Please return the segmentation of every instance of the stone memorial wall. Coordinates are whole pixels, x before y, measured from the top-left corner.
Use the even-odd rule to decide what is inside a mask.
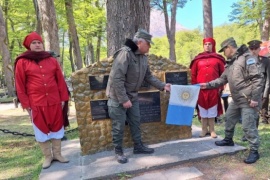
[[[73,89],[73,95],[75,103],[76,112],[82,155],[91,154],[100,151],[112,149],[111,122],[108,115],[107,98],[105,92],[106,86],[113,61],[113,58],[108,58],[73,73],[71,78]],[[156,143],[171,140],[182,139],[191,137],[191,127],[187,126],[182,126],[166,125],[165,121],[166,117],[168,102],[170,94],[167,92],[159,91],[145,82],[141,87],[139,94],[139,100],[141,115],[141,121],[142,141],[147,144]],[[149,55],[148,62],[151,70],[153,74],[162,81],[173,84],[188,84],[190,76],[187,68],[181,65],[172,62],[167,59],[153,55]],[[126,124],[124,139],[123,143],[124,147],[132,147],[133,145],[127,122]]]

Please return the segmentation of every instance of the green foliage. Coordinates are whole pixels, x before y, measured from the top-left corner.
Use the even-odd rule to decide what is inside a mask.
[[[104,5],[104,1],[90,0],[76,0],[76,4],[73,0],[73,13],[76,25],[79,40],[80,44],[82,57],[86,56],[85,55],[85,50],[89,43],[93,44],[95,49],[97,45],[97,38],[100,33],[104,42],[105,40],[105,35],[106,17]],[[64,4],[65,0],[59,0],[55,1],[57,13],[57,20],[59,24],[59,27],[61,30],[67,32],[68,28],[66,17],[66,12]],[[101,55],[106,54],[107,49],[105,48],[106,43],[103,43],[101,49]],[[68,63],[64,63],[70,66],[70,62],[64,58]],[[69,47],[66,43],[65,49]],[[65,68],[66,69],[72,69],[70,68]]]
[[[100,35],[104,42],[105,40],[105,35],[106,19],[106,15],[104,7],[103,9],[104,2],[100,2],[91,0],[79,0],[82,2],[80,3],[76,3],[76,5],[74,8],[74,16],[77,17],[77,21],[79,25],[77,27],[77,31],[80,37],[81,37],[80,41],[80,45],[83,47],[87,47],[89,43],[93,44],[94,48],[95,47],[97,46],[98,36]],[[107,52],[106,48],[101,48],[101,50],[103,50],[102,54],[104,54],[104,50],[106,50],[105,53]],[[106,46],[106,43],[102,43],[103,47]],[[98,61],[97,58],[96,61]]]
[[[175,48],[176,46],[176,51],[177,63],[179,63],[188,67],[191,61],[197,54],[203,50],[202,47],[202,35],[200,31],[198,30],[194,30],[192,31],[187,31],[181,32],[176,34],[176,40],[177,42]]]
[[[160,56],[167,57],[168,57],[169,53],[168,54],[169,50],[169,44],[166,36],[159,38],[154,38],[152,39],[154,44],[152,45],[151,46],[150,53],[153,54]]]
[[[72,72],[71,63],[69,59],[69,54],[68,49],[66,49],[64,54],[63,61],[63,68],[65,77],[70,77]]]
[[[247,25],[240,28],[239,28],[238,24],[224,24],[224,25],[214,28],[214,34],[218,49],[221,46],[219,46],[222,41],[229,37],[234,37],[238,45],[245,44],[251,40],[256,39],[260,39],[259,29],[257,28],[255,28],[251,25]]]
[[[238,2],[233,4],[232,7],[233,9],[229,17],[230,17],[230,21],[233,21],[241,25],[252,25],[261,24],[263,21],[267,12],[266,11],[266,7],[267,9],[266,2],[263,0],[261,0],[251,1],[242,0]]]
[[[26,34],[34,30],[35,28],[36,20],[34,6],[32,1],[26,0],[9,0],[8,2],[8,6],[2,8],[7,8],[8,9],[7,13],[3,12],[4,17],[7,24],[7,32],[8,36],[10,53],[12,58],[12,61],[17,56],[22,53],[25,49],[22,46],[22,41]]]
[[[126,173],[121,173],[117,175],[119,179],[120,180],[124,180],[132,178],[132,175],[130,175]]]
[[[176,45],[175,43],[176,51],[177,62],[188,67],[192,59],[199,53],[203,51],[203,46],[202,42],[203,38],[203,34],[200,29],[196,29],[191,31],[181,31],[176,33]],[[259,39],[259,29],[255,28],[251,25],[249,25],[239,28],[237,24],[224,24],[224,25],[214,28],[214,38],[216,41],[216,51],[218,51],[220,47],[221,42],[226,39],[230,37],[234,37],[238,45],[245,44],[249,41],[255,39]],[[159,38],[153,38],[154,45],[150,48],[150,53],[169,58],[169,44],[166,36]]]
[[[106,50],[105,29],[106,24],[105,1],[103,0],[77,0],[73,2],[73,12],[75,21],[77,28],[78,37],[80,42],[82,57],[84,57],[86,47],[90,41],[93,45],[94,49],[98,48],[97,47],[97,38],[100,33],[102,38],[101,49],[101,58],[106,57]],[[13,63],[15,58],[20,54],[26,50],[22,45],[23,40],[26,35],[30,32],[36,30],[36,16],[33,1],[27,0],[9,0],[7,5],[2,1],[0,1],[0,5],[3,6],[3,12],[6,6],[7,10],[7,13],[3,13],[8,26],[7,31],[9,43],[9,48],[13,65]],[[67,32],[68,30],[68,26],[66,18],[65,0],[54,0],[55,5],[57,18],[57,22],[59,30],[59,36],[60,44],[61,48],[64,48],[64,66],[65,74],[70,75],[71,73],[71,68],[69,58],[69,45]],[[63,33],[66,35],[63,38]],[[65,44],[62,45],[63,40]]]
[[[106,24],[105,1],[103,0],[77,0],[73,2],[73,12],[80,43],[82,57],[84,58],[85,56],[86,47],[90,44],[92,44],[96,52],[97,44],[97,37],[101,34],[102,39],[101,46],[101,52],[100,59],[106,58],[107,54],[106,34],[105,29]],[[239,27],[240,20],[237,24],[227,24],[214,28],[214,37],[216,41],[216,49],[218,50],[221,42],[228,37],[234,37],[239,45],[247,42],[253,39],[259,39],[259,29],[254,22],[264,15],[266,13],[263,0],[259,0],[252,4],[251,2],[242,0],[237,4],[235,6],[234,14],[235,19],[249,20],[248,21],[247,25]],[[36,22],[36,18],[33,1],[25,0],[9,0],[8,7],[7,5],[8,12],[7,14],[3,13],[8,24],[8,28],[9,48],[10,46],[12,60],[26,49],[22,47],[22,42],[25,35],[31,31],[35,30]],[[203,50],[202,42],[203,34],[199,28],[191,31],[182,31],[176,33],[176,52],[177,62],[186,66],[189,66],[190,61],[200,52]],[[59,30],[60,45],[64,50],[63,61],[65,74],[68,77],[71,73],[71,68],[69,58],[69,45],[67,32],[68,28],[66,17],[65,0],[54,0],[55,5]],[[166,36],[159,38],[154,38],[155,45],[152,46],[150,53],[166,57],[169,57],[169,44]],[[185,0],[183,1],[179,1],[179,6],[183,7],[189,0]],[[5,7],[4,1],[0,1],[1,6]],[[155,1],[161,3],[163,1]],[[61,45],[63,41],[65,45]],[[171,1],[166,2],[171,3]]]
[[[176,42],[175,46],[176,50],[177,63],[179,63],[188,67],[190,63],[190,62],[197,54],[203,50],[202,47],[202,36],[201,32],[197,29],[198,30],[188,31],[181,31],[176,33]],[[150,53],[162,56],[168,58],[169,54],[169,44],[166,36],[159,38],[154,38],[153,40],[155,44],[151,49]]]

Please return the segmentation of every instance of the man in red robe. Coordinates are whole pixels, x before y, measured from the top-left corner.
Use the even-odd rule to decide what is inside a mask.
[[[222,74],[224,70],[225,60],[222,56],[216,53],[215,46],[215,40],[212,38],[204,38],[203,41],[204,52],[198,54],[192,61],[190,65],[191,73],[191,84],[196,84],[201,83],[208,82],[217,78]],[[208,132],[208,125],[209,129],[212,138],[216,138],[217,136],[214,129],[215,118],[223,113],[220,96],[222,89],[204,89],[200,91],[198,101],[199,116],[201,117],[202,129],[202,133],[201,131],[200,137],[205,137]]]
[[[27,110],[31,118],[34,130],[36,140],[39,144],[45,157],[45,160],[43,164],[43,168],[48,168],[53,160],[57,160],[64,163],[69,162],[66,158],[62,157],[61,152],[61,139],[64,135],[64,125],[62,109],[65,101],[69,99],[67,88],[60,66],[55,58],[49,53],[44,51],[43,41],[40,35],[35,32],[33,32],[25,37],[23,44],[27,51],[16,58],[14,68],[15,66],[15,82],[18,99],[21,102],[22,108]]]

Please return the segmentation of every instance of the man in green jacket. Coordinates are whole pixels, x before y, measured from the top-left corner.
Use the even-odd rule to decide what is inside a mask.
[[[227,58],[227,63],[225,67],[225,70],[220,77],[212,81],[205,83],[200,84],[202,89],[211,88],[215,88],[219,87],[228,83],[232,96],[232,100],[226,112],[225,134],[225,138],[223,140],[214,142],[218,146],[234,146],[233,138],[234,134],[235,126],[242,116],[242,124],[244,133],[249,143],[250,147],[250,152],[248,157],[243,161],[248,164],[255,163],[259,158],[258,147],[259,149],[259,138],[258,131],[256,125],[256,120],[258,108],[260,107],[261,101],[261,95],[263,87],[263,75],[260,71],[260,67],[257,66],[258,58],[257,56],[253,56],[248,50],[245,44],[238,48],[233,37],[227,39],[221,43],[221,50],[218,52],[224,52],[224,54]]]
[[[134,36],[133,40],[127,39],[123,47],[114,53],[114,62],[109,77],[108,84],[106,90],[106,94],[108,98],[108,105],[109,115],[112,120],[112,129],[113,143],[117,160],[120,163],[126,163],[128,160],[123,152],[122,145],[125,123],[126,119],[128,122],[134,144],[133,154],[150,154],[154,152],[154,149],[144,146],[141,141],[140,118],[140,114],[138,98],[138,92],[144,80],[145,81],[160,90],[170,91],[170,84],[165,84],[152,75],[149,68],[147,58],[145,54],[149,52],[152,35],[143,29],[139,29]]]

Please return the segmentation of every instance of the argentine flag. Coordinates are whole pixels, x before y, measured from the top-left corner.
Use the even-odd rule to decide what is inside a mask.
[[[182,125],[191,126],[195,107],[197,102],[200,89],[200,86],[196,85],[171,85],[171,90],[168,108],[166,120],[166,124],[178,125]]]

